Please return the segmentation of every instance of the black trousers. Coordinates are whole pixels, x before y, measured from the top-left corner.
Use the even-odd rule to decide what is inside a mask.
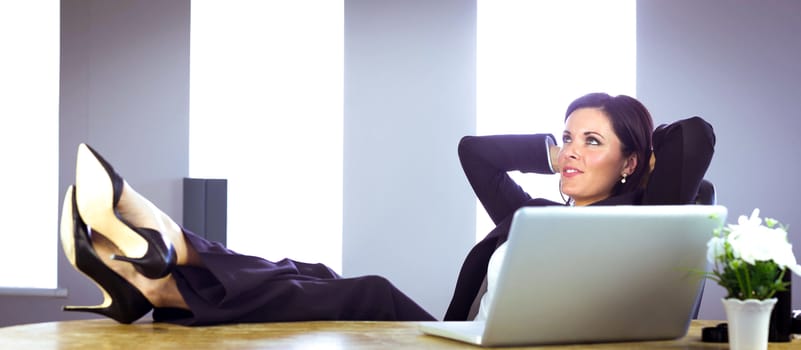
[[[259,257],[238,254],[215,242],[208,241],[184,229],[186,240],[199,254],[204,267],[177,266],[172,274],[176,281],[179,291],[191,310],[163,308],[154,309],[153,316],[155,321],[195,326],[237,323],[333,320],[416,321],[435,320],[432,316],[385,278],[378,276],[365,276],[353,278],[343,278],[323,264],[309,264],[286,259],[275,263]]]

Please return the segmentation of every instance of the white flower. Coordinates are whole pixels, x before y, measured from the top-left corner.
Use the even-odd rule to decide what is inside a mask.
[[[759,216],[759,209],[757,208],[752,213],[750,217],[740,216],[737,225],[729,225],[724,232],[728,231],[728,234],[721,237],[713,237],[708,243],[708,259],[713,263],[725,253],[724,246],[726,242],[731,246],[733,257],[741,260],[753,266],[756,261],[768,261],[772,260],[781,268],[788,268],[796,274],[801,275],[801,267],[797,264],[792,251],[792,247],[787,238],[787,233],[783,227],[769,227],[762,225],[762,220]],[[776,220],[769,219],[772,225]]]
[[[771,229],[763,226],[740,225],[735,227],[731,227],[731,232],[728,237],[728,241],[732,248],[735,258],[741,258],[746,262],[753,265],[757,261],[768,261],[773,259],[785,246],[789,245],[786,232],[781,229]]]
[[[725,245],[726,241],[725,237],[721,237],[716,235],[710,239],[707,243],[707,259],[710,263],[715,264],[718,259],[725,254]]]
[[[777,271],[763,268],[777,266],[783,274],[786,268],[801,277],[801,266],[797,263],[792,251],[792,246],[788,240],[788,234],[785,227],[781,225],[775,219],[766,218],[764,225],[759,215],[758,207],[749,217],[740,216],[736,224],[729,225],[716,229],[713,236],[707,243],[707,258],[715,267],[708,277],[714,280],[721,286],[725,288],[730,298],[747,299],[764,299],[772,297],[778,291],[786,290],[787,283],[783,282],[779,279],[758,285],[752,285],[750,281],[759,281],[768,278],[773,279]]]
[[[755,208],[752,212],[751,216],[749,217],[742,215],[738,218],[738,223],[739,225],[750,226],[760,226],[762,220],[759,216],[760,211],[759,208]]]

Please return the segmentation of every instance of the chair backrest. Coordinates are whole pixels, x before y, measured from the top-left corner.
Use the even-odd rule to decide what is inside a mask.
[[[702,179],[701,183],[700,183],[698,192],[695,199],[695,204],[706,205],[712,205],[716,204],[716,197],[715,188],[713,184],[706,179]]]
[[[695,199],[695,204],[702,205],[716,205],[716,196],[714,184],[703,178],[700,184],[698,192]],[[696,300],[696,303],[693,315],[693,319],[697,319],[699,313],[704,289],[704,285],[702,285],[698,296]]]

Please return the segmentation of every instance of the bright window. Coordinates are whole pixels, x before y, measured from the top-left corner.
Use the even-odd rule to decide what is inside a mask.
[[[565,110],[573,99],[590,92],[603,92],[636,96],[636,2],[632,0],[569,0],[547,1],[507,0],[477,0],[477,134],[528,133],[550,132],[557,136],[561,135]],[[513,177],[534,197],[541,197],[561,201],[558,186],[558,176],[524,175],[514,172]],[[482,206],[477,205],[477,239],[482,238],[493,226]]]
[[[4,165],[0,175],[3,191],[0,214],[2,224],[0,253],[0,287],[55,289],[57,282],[57,257],[58,217],[60,198],[58,191],[59,118],[58,113],[59,91],[60,1],[54,0],[0,1],[0,42],[4,46],[0,57],[0,155]]]
[[[341,273],[342,238],[344,5],[343,1],[320,0],[296,1],[227,0],[223,1],[194,1],[191,8],[190,176],[198,178],[224,178],[228,180],[228,247],[242,254],[255,255],[275,261],[285,257],[308,262],[322,262]]]

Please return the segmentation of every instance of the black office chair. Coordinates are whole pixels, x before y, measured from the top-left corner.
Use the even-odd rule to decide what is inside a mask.
[[[712,205],[716,204],[716,197],[714,185],[706,179],[702,179],[701,183],[700,183],[698,192],[695,199],[695,204],[704,205]]]
[[[716,205],[716,196],[714,184],[703,178],[699,186],[699,189],[694,202],[698,205]],[[693,319],[697,319],[699,313],[705,284],[702,284],[700,292],[697,297],[695,304],[693,315]]]

